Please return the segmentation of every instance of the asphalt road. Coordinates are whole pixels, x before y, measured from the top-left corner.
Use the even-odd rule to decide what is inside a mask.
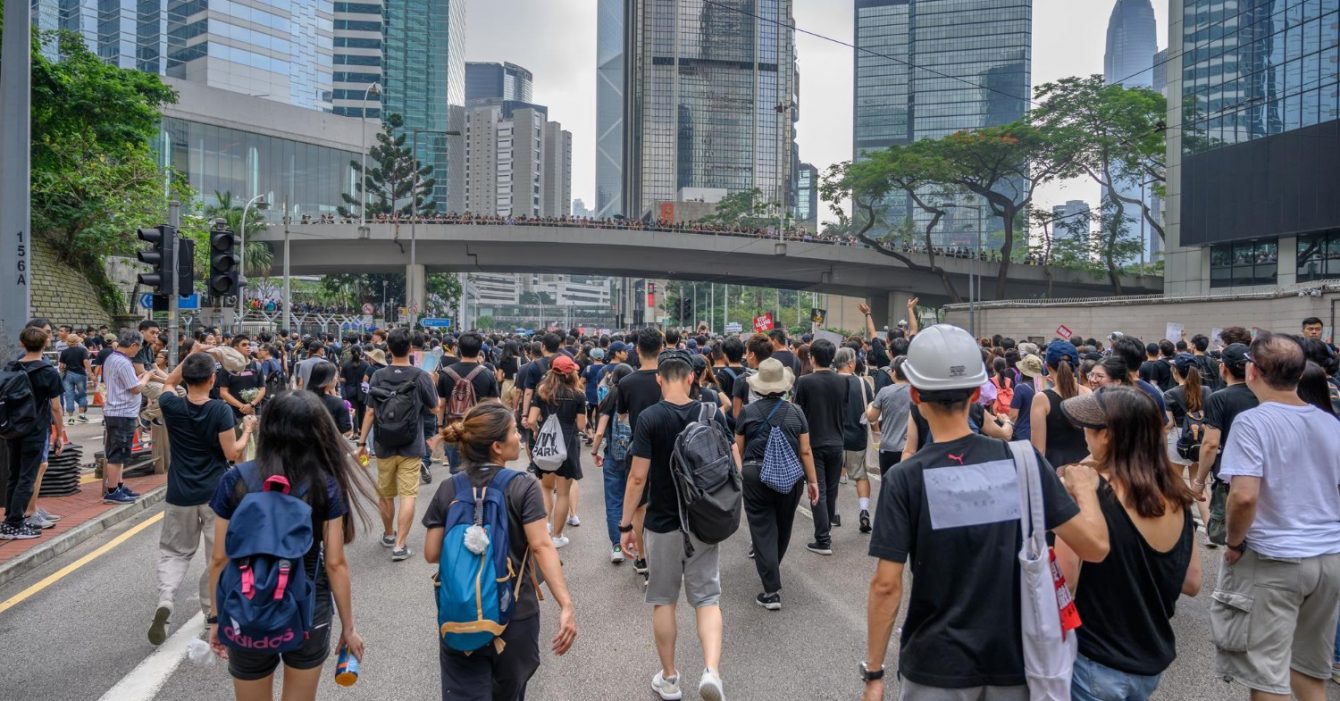
[[[170,651],[157,653],[144,637],[156,603],[155,574],[158,526],[155,522],[0,614],[0,640],[6,641],[0,665],[0,700],[231,700],[231,682],[223,665],[199,666]],[[865,554],[866,538],[855,529],[855,493],[849,485],[843,489],[839,508],[849,524],[835,531],[834,557],[815,556],[802,548],[811,526],[807,516],[798,514],[796,542],[783,567],[785,609],[770,613],[751,603],[759,588],[743,531],[722,546],[724,641],[722,668],[727,696],[733,699],[854,699],[861,689],[856,670],[864,651],[866,590],[875,563]],[[629,564],[609,564],[599,471],[587,464],[580,510],[585,524],[570,531],[573,543],[560,552],[578,612],[578,638],[570,654],[557,659],[546,651],[558,618],[550,600],[542,604],[542,665],[530,685],[529,698],[549,701],[653,698],[647,684],[658,667],[650,627],[650,608],[642,603],[642,585]],[[333,684],[334,655],[323,672],[320,699],[429,699],[439,697],[434,605],[429,579],[433,569],[421,559],[423,531],[417,524],[410,541],[417,554],[409,561],[394,564],[376,539],[376,524],[349,547],[356,619],[368,647],[359,682],[349,689]],[[1191,701],[1246,698],[1246,693],[1214,678],[1206,608],[1219,557],[1205,553],[1207,585],[1197,599],[1181,599],[1175,620],[1180,656],[1164,676],[1157,698]],[[2,603],[136,527],[132,522],[115,529],[0,589]],[[680,605],[677,652],[688,698],[694,698],[702,661],[689,607]],[[198,608],[194,583],[205,563],[199,554],[180,592],[174,626],[184,624]],[[436,466],[437,482],[424,490],[417,506],[420,514],[446,470]],[[1340,701],[1340,687],[1328,683],[1328,700]],[[896,684],[889,684],[888,698],[896,698]],[[896,664],[896,645],[890,652],[890,665]]]

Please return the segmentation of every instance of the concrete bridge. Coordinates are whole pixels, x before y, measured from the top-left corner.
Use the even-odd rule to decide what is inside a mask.
[[[369,224],[363,233],[357,224],[330,224],[290,224],[287,240],[282,227],[272,226],[258,237],[274,245],[274,272],[282,272],[286,250],[291,254],[291,274],[359,273],[404,271],[421,288],[425,272],[534,272],[662,278],[806,290],[871,299],[877,319],[903,308],[906,299],[914,295],[930,306],[950,301],[938,274],[910,268],[898,260],[861,245],[841,245],[824,242],[788,241],[744,235],[565,226],[419,223]],[[1051,268],[1052,296],[1070,298],[1112,295],[1107,277],[1078,270]],[[984,299],[994,299],[997,263],[936,256],[936,263],[947,271],[956,289],[966,299],[970,274],[982,275]],[[1048,294],[1047,272],[1042,267],[1013,264],[1005,296],[1009,299],[1043,298]],[[1162,294],[1162,278],[1147,276],[1128,276],[1122,283],[1128,294]],[[907,253],[907,257],[920,265],[929,265],[927,254]],[[409,269],[412,247],[418,270]]]

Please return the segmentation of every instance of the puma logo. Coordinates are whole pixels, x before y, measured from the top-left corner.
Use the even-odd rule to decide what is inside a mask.
[[[948,458],[957,462],[961,465],[961,466],[965,464],[963,455],[946,454]]]

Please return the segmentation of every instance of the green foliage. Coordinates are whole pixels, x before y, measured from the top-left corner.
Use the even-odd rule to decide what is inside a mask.
[[[407,134],[398,132],[405,122],[400,114],[389,114],[384,122],[382,129],[368,153],[369,168],[365,174],[360,160],[351,161],[352,169],[361,176],[356,184],[356,195],[341,194],[347,206],[338,208],[340,215],[346,217],[359,217],[365,195],[368,199],[366,216],[391,215],[408,217],[416,212],[421,215],[434,212],[437,206],[430,198],[435,182],[432,165],[423,165],[418,161],[407,142]]]
[[[488,331],[493,330],[497,327],[497,323],[493,317],[488,315],[483,315],[475,319],[474,326],[477,330]]]
[[[407,298],[404,273],[374,273],[364,274],[340,273],[324,275],[321,279],[318,297],[321,303],[340,307],[357,308],[366,302],[379,307],[384,297],[389,308],[404,306]],[[421,317],[432,314],[451,314],[455,309],[462,293],[456,273],[429,273],[425,280],[425,308],[419,312]]]
[[[273,252],[269,244],[257,240],[258,236],[266,230],[265,218],[266,212],[253,205],[246,213],[247,217],[246,228],[245,273],[248,278],[263,278],[269,276],[273,258]],[[215,192],[215,204],[206,205],[203,210],[204,216],[210,220],[221,218],[227,222],[229,227],[236,235],[241,232],[242,215],[244,214],[245,202],[236,200],[231,192],[219,193]]]
[[[705,217],[700,221],[708,224],[726,226],[736,226],[752,229],[762,229],[775,226],[777,222],[777,212],[778,206],[776,202],[765,199],[761,190],[757,188],[733,193],[722,198],[715,206],[712,214]]]

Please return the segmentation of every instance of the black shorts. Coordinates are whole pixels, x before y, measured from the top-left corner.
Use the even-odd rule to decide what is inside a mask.
[[[263,679],[273,674],[282,660],[286,667],[297,670],[307,670],[321,667],[329,656],[331,641],[332,607],[329,592],[318,592],[316,610],[314,614],[314,627],[308,638],[299,649],[284,653],[266,653],[229,649],[228,671],[236,680],[253,681]]]
[[[540,627],[540,615],[535,615],[525,619],[511,621],[501,637],[505,644],[504,651],[499,655],[492,644],[468,656],[448,650],[439,644],[439,661],[441,674],[442,698],[464,701],[512,701],[525,697],[526,686],[540,664],[538,643]]]
[[[114,465],[123,465],[127,463],[131,456],[135,430],[137,422],[137,418],[119,417],[104,417],[104,452],[107,463]]]

